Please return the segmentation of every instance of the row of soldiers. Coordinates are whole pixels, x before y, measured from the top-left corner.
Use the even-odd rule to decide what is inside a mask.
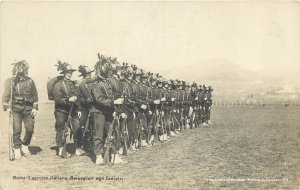
[[[145,71],[134,65],[128,65],[127,63],[119,64],[117,60],[109,57],[105,57],[98,54],[99,61],[95,64],[94,71],[86,66],[79,66],[78,70],[83,78],[79,84],[71,80],[73,72],[77,71],[70,64],[58,61],[57,69],[62,75],[51,79],[48,83],[48,98],[55,101],[55,116],[56,142],[58,149],[58,155],[66,159],[72,155],[66,151],[67,138],[69,133],[73,136],[75,149],[74,150],[75,155],[83,155],[90,152],[96,164],[125,163],[124,157],[131,151],[139,150],[147,147],[151,147],[155,142],[164,142],[177,135],[189,128],[194,128],[210,124],[210,111],[212,103],[212,88],[199,85],[195,83],[191,85],[184,81],[176,80],[166,80],[162,76]],[[22,145],[21,152],[24,152],[22,147],[27,147],[27,143]],[[93,71],[96,74],[92,77]]]

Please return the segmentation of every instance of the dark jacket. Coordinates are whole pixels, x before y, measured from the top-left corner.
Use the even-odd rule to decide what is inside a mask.
[[[4,91],[2,99],[3,106],[8,106],[11,94],[10,95],[11,89],[11,82],[13,82],[12,91],[12,97],[13,101],[12,102],[12,106],[13,108],[29,110],[33,109],[38,109],[38,93],[34,82],[30,77],[26,77],[25,76],[23,80],[21,80],[17,77],[18,78],[14,77],[6,80],[4,86]]]
[[[72,104],[69,100],[70,97],[78,95],[77,94],[77,89],[74,81],[62,79],[54,85],[53,95],[54,95],[55,106],[55,110],[67,113],[69,112]],[[71,111],[76,112],[78,108],[78,99],[77,102],[74,103],[73,110]]]

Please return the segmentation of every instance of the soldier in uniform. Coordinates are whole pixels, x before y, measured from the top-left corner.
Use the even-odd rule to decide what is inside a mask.
[[[128,65],[123,65],[122,69],[123,77],[122,85],[124,90],[125,98],[125,103],[124,108],[126,111],[127,119],[128,137],[129,135],[130,148],[133,152],[137,149],[135,147],[138,136],[136,125],[136,118],[134,106],[136,97],[135,92],[133,88],[132,82],[134,73],[133,68],[127,64]]]
[[[93,104],[91,108],[91,112],[93,117],[93,122],[94,122],[93,126],[94,134],[93,138],[94,152],[95,156],[96,154],[96,159],[95,163],[99,165],[99,164],[103,164],[103,159],[102,155],[104,154],[104,149],[106,138],[111,138],[107,136],[109,131],[113,120],[114,105],[121,105],[125,102],[123,98],[119,98],[115,99],[113,93],[112,88],[107,80],[110,76],[110,67],[108,63],[104,59],[98,61],[95,66],[96,73],[96,77],[91,87],[91,92],[93,99]],[[116,154],[115,163],[122,162],[121,158]],[[112,152],[110,153],[115,153],[117,149],[114,144],[111,145]]]
[[[142,73],[140,77],[141,82],[140,85],[141,99],[142,101],[140,109],[140,117],[142,117],[143,125],[143,129],[142,133],[143,133],[141,142],[141,146],[145,148],[146,147],[147,147],[152,143],[149,143],[149,141],[151,137],[151,128],[148,120],[150,119],[149,112],[149,101],[151,101],[149,94],[150,94],[150,89],[148,85],[148,75],[145,71],[141,69],[141,73]]]
[[[22,61],[14,63],[13,72],[13,77],[6,80],[4,86],[4,91],[2,100],[4,112],[5,111],[12,113],[13,119],[13,139],[15,158],[17,160],[21,158],[23,153],[25,156],[31,153],[28,148],[30,144],[31,140],[34,130],[34,117],[36,116],[38,108],[38,95],[34,81],[28,76],[28,65],[26,61]],[[21,139],[22,126],[22,122],[24,122],[26,132],[23,141]],[[12,94],[12,111],[9,107],[9,102],[11,98]]]
[[[80,129],[78,132],[78,139],[82,139],[78,141],[78,148],[76,148],[75,155],[79,156],[84,154],[85,152],[82,147],[83,143],[82,141],[84,140],[82,136],[83,136],[83,131],[87,130],[89,126],[85,126],[87,120],[90,114],[90,106],[92,102],[92,99],[88,90],[88,84],[91,83],[91,73],[95,70],[91,70],[89,67],[81,65],[80,65],[78,69],[78,70],[81,74],[80,73],[79,77],[82,76],[83,78],[79,85],[78,92],[77,90],[77,95],[79,102],[78,113],[80,124]],[[84,145],[87,146],[89,145]],[[83,147],[86,148],[88,147]]]
[[[212,103],[212,92],[213,90],[211,86],[209,86],[207,90],[207,98],[206,103],[207,111],[206,118],[207,124],[212,124],[210,120],[211,109]]]
[[[135,103],[134,107],[135,115],[136,126],[138,137],[138,139],[136,139],[135,146],[135,147],[140,149],[144,146],[146,145],[143,140],[145,140],[145,132],[147,124],[147,119],[146,121],[145,112],[146,108],[144,102],[145,102],[146,94],[148,92],[144,92],[142,89],[141,82],[141,76],[143,75],[143,71],[135,66],[132,68],[134,69],[133,82],[132,84],[133,90],[135,94]]]
[[[121,66],[118,62],[116,58],[114,59],[107,59],[107,60],[110,65],[109,69],[111,74],[108,78],[107,80],[109,84],[111,87],[114,98],[115,99],[122,98],[123,100],[124,91],[123,86],[121,82],[121,73],[118,71],[121,71]],[[116,125],[116,131],[114,139],[113,139],[115,144],[117,159],[115,158],[114,164],[115,163],[119,163],[123,162],[120,155],[124,154],[123,153],[123,146],[121,142],[121,127],[123,120],[127,118],[127,117],[126,113],[122,110],[123,104],[121,105],[116,105],[114,106],[114,110],[115,114],[117,114],[119,119],[119,123],[120,124]]]
[[[58,149],[58,155],[63,158],[68,158],[71,154],[63,154],[63,149],[67,142],[66,135],[65,134],[68,126],[67,122],[70,113],[71,119],[70,123],[72,127],[72,131],[75,147],[76,149],[81,147],[81,143],[80,145],[81,138],[79,134],[80,132],[80,123],[78,115],[78,107],[77,94],[77,90],[75,86],[75,82],[71,80],[72,75],[75,70],[76,69],[72,69],[71,65],[67,63],[62,63],[58,65],[58,70],[61,71],[60,74],[63,74],[64,78],[55,84],[54,87],[53,92],[55,104],[55,111],[54,113],[56,121],[55,123],[56,135],[56,142]]]

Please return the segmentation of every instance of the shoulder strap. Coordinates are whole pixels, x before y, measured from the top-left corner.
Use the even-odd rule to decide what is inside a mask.
[[[105,91],[107,98],[108,96],[108,94],[106,89],[102,81],[100,82]]]
[[[62,83],[67,95],[68,97],[69,95],[64,81],[62,79]]]

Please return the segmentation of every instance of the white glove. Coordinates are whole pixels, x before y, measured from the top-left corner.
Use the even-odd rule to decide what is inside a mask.
[[[178,111],[175,109],[172,111],[175,113]]]
[[[12,112],[10,108],[7,108],[6,113],[8,114],[12,114]]]
[[[78,118],[81,118],[82,112],[80,111],[78,111]]]
[[[76,102],[77,98],[77,96],[73,96],[69,98],[69,102]]]
[[[163,118],[164,114],[164,111],[161,111],[161,115]]]
[[[156,115],[160,114],[159,113],[158,109],[157,111],[156,109]]]
[[[121,113],[121,117],[124,119],[128,118],[126,117],[128,116],[124,113]]]
[[[166,98],[164,97],[162,98],[161,99],[162,102],[166,101]]]
[[[148,111],[148,114],[151,115],[152,115],[152,111]]]
[[[147,109],[147,105],[142,104],[141,107],[144,111],[145,110]]]
[[[31,114],[32,117],[35,117],[37,114],[37,110],[36,109],[32,109]]]
[[[116,117],[116,112],[113,112],[112,116],[113,114],[113,117]]]
[[[160,104],[160,100],[154,100],[154,104]]]
[[[123,98],[119,98],[115,100],[114,99],[114,104],[119,105],[124,103],[124,99]]]
[[[198,97],[196,97],[195,100],[198,100]]]
[[[171,98],[171,101],[175,101],[175,98]]]

